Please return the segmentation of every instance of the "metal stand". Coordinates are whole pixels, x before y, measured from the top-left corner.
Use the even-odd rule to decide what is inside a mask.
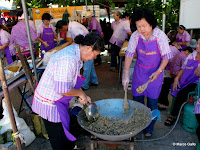
[[[130,145],[130,150],[134,150],[134,140],[135,139],[131,138],[127,140],[119,141],[114,142],[116,141],[107,141],[100,139],[96,138],[98,137],[92,136],[91,137],[91,142],[90,147],[91,145],[91,150],[95,150],[98,146],[98,144],[103,144],[101,143],[108,145],[115,145],[116,147],[120,145]]]

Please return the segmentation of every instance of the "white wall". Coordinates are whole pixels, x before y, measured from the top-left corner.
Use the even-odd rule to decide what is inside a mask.
[[[200,0],[181,0],[180,5],[180,10],[179,23],[180,25],[184,25],[186,28],[187,29],[196,29],[200,28]]]

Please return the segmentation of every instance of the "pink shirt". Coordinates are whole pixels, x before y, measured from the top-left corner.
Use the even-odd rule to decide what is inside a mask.
[[[13,27],[11,33],[11,43],[18,44],[21,48],[25,47],[29,47],[29,45],[27,33],[26,26],[25,22],[21,21],[19,22],[14,26]],[[31,40],[33,41],[37,39],[37,34],[34,29],[30,26],[30,28]]]
[[[170,68],[173,58],[179,53],[181,52],[174,46],[170,45],[170,48],[172,56],[169,60],[169,61],[165,69],[168,70],[170,70]]]
[[[44,23],[43,23],[39,25],[37,31],[37,36],[40,37],[42,36],[43,32],[43,30],[45,27]],[[54,29],[52,24],[49,24],[49,28],[52,28],[54,35],[56,35],[56,33]]]
[[[80,34],[84,36],[88,33],[89,33],[89,32],[86,27],[79,23],[74,21],[70,22],[69,21],[68,31],[71,35],[71,38],[74,40],[75,37]]]
[[[114,21],[111,23],[111,27],[113,30],[113,32],[122,20],[120,19],[117,24],[116,21]]]
[[[14,46],[14,44],[10,43],[11,35],[6,31],[2,29],[0,31],[0,37],[2,46],[4,44],[9,44],[9,48],[11,55],[16,55],[16,50]]]
[[[131,35],[126,53],[125,57],[134,57],[138,43],[139,37],[141,37],[144,41],[148,42],[147,41],[152,41],[157,39],[158,48],[159,48],[162,60],[163,59],[170,59],[172,56],[171,51],[169,45],[168,39],[165,33],[157,27],[153,29],[153,33],[152,34],[149,38],[150,39],[146,40],[144,36],[137,30]]]
[[[116,28],[114,31],[114,32],[110,40],[108,41],[111,43],[116,45],[120,47],[124,44],[123,43],[127,37],[127,35],[130,31],[131,33],[130,24],[129,20],[126,21],[124,21],[120,22],[120,23]]]
[[[190,34],[186,31],[184,31],[183,34],[177,33],[176,38],[176,39],[180,38],[178,39],[182,39],[182,42],[190,42],[190,38],[191,38]]]
[[[172,74],[176,76],[181,69],[182,66],[186,58],[186,56],[184,52],[185,51],[182,51],[178,53],[173,59],[170,66],[170,70]]]
[[[95,17],[92,17],[92,19],[89,23],[89,26],[92,25],[92,28],[89,29],[94,30],[95,30],[99,32],[100,33],[102,33],[102,29],[100,24]]]

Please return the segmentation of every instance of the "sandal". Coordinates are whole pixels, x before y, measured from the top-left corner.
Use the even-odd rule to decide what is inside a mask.
[[[177,117],[171,116],[169,116],[165,122],[164,124],[167,126],[170,126],[174,124],[176,120]]]

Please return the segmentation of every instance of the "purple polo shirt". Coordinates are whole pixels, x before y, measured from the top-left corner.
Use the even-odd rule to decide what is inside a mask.
[[[11,33],[11,43],[17,44],[21,47],[29,47],[29,45],[27,33],[26,26],[25,22],[21,21],[19,22],[14,26],[13,27]],[[37,39],[37,34],[31,26],[30,28],[31,40],[33,41]]]
[[[118,46],[119,47],[120,47],[124,44],[123,43],[127,37],[127,35],[130,31],[131,33],[130,24],[129,20],[125,21],[120,22],[120,23],[116,28],[114,31],[114,32],[110,40],[109,41],[109,42]]]
[[[176,38],[176,39],[180,38],[178,39],[182,39],[182,42],[190,42],[190,38],[191,38],[190,34],[186,31],[184,31],[183,34],[177,33]]]
[[[149,42],[157,39],[158,48],[159,48],[162,60],[163,59],[168,59],[172,58],[171,50],[169,46],[168,38],[164,32],[157,27],[153,29],[153,33],[152,34],[147,41],[144,36],[137,30],[131,35],[126,53],[125,57],[134,57],[138,43],[139,37],[141,37],[145,42]]]
[[[96,30],[100,33],[102,33],[102,29],[100,24],[95,17],[92,17],[92,19],[89,23],[89,27],[91,24],[92,26],[91,30]]]
[[[182,51],[176,55],[173,59],[170,66],[170,71],[173,75],[177,75],[179,71],[180,71],[183,64],[187,56],[186,55],[184,52],[185,51]]]
[[[117,24],[116,21],[113,21],[111,25],[111,27],[113,30],[114,31],[118,25],[119,25],[122,20],[120,19]]]

